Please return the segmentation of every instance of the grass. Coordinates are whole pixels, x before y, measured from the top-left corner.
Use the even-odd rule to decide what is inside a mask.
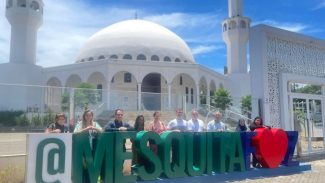
[[[23,183],[24,181],[24,173],[22,169],[14,166],[9,165],[9,166],[5,167],[7,168],[0,169],[0,182],[3,183]]]

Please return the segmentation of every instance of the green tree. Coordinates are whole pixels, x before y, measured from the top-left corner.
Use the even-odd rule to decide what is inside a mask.
[[[315,94],[321,94],[321,86],[317,85],[306,85],[304,86],[296,89],[296,92],[300,93]]]
[[[220,89],[216,90],[211,99],[211,105],[222,110],[228,109],[231,105],[232,107],[232,100],[233,100],[230,94],[227,90],[223,88],[218,88]]]
[[[30,123],[30,121],[27,116],[25,112],[24,114],[23,114],[19,116],[15,117],[15,121],[17,125],[22,126],[28,126]]]
[[[241,108],[242,114],[246,115],[249,118],[251,118],[252,105],[251,104],[251,95],[245,95],[247,96],[243,96],[241,99]]]
[[[200,104],[206,104],[207,102],[207,97],[204,95],[200,95]]]
[[[95,104],[97,103],[99,98],[99,94],[97,90],[96,91],[96,86],[90,83],[88,83],[82,82],[84,83],[80,83],[75,89],[74,87],[74,102],[75,108],[84,109],[88,108],[90,104]],[[62,107],[61,107],[63,111],[67,111],[69,108],[69,96],[70,96],[69,92],[65,92],[62,96],[62,100],[61,101]]]
[[[35,114],[33,114],[30,120],[31,125],[37,127],[44,125],[43,124],[42,119],[39,113]]]
[[[45,113],[43,117],[43,124],[47,125],[54,122],[55,120],[55,115],[51,109],[48,109]]]

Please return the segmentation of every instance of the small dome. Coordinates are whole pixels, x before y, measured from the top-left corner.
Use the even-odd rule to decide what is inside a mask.
[[[182,39],[174,33],[164,27],[152,22],[141,20],[127,20],[111,25],[96,33],[87,40],[81,49],[77,58],[77,60],[87,59],[91,57],[96,58],[100,56],[105,56],[105,58],[109,58],[114,55],[121,59],[127,55],[129,59],[136,60],[145,60],[149,61],[154,55],[155,61],[159,60],[163,61],[165,57],[170,57],[171,60],[180,60],[180,62],[189,63],[193,63],[195,62],[190,49]]]

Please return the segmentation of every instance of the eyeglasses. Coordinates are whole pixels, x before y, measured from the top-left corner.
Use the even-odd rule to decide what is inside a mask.
[[[116,114],[116,116],[123,116],[123,114]]]

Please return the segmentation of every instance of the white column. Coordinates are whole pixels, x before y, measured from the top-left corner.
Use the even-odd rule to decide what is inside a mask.
[[[69,97],[70,95],[69,100],[69,121],[74,119],[74,88],[70,88],[70,92],[69,92],[70,94]]]
[[[243,4],[242,0],[228,0],[228,15],[231,19],[231,17],[242,16],[243,14]]]
[[[110,82],[107,82],[107,91],[106,89],[107,101],[106,99],[107,103],[107,110],[113,110],[115,109],[111,109],[110,98],[111,93],[110,88]]]
[[[141,109],[141,83],[136,84],[138,85],[137,89],[138,89],[137,93],[138,91],[138,111],[142,110]]]
[[[200,91],[199,84],[197,84],[196,87],[196,109],[198,110],[200,103]]]
[[[171,85],[172,84],[168,83],[168,110],[171,111],[172,110],[171,107]]]

